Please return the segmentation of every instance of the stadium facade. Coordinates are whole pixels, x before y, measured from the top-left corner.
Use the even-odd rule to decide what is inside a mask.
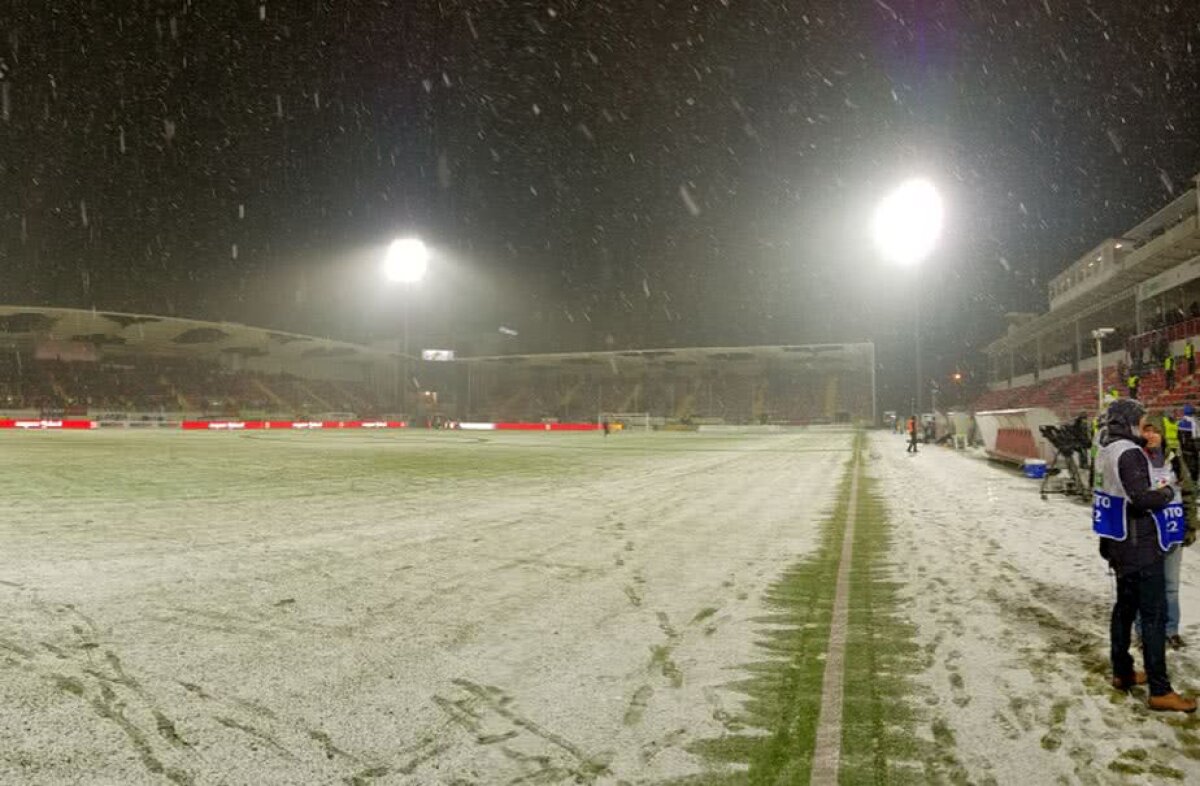
[[[1105,328],[1114,331],[1101,339],[1099,364],[1103,370],[1103,386],[1124,388],[1123,371],[1139,368],[1143,381],[1142,396],[1152,405],[1172,407],[1195,395],[1194,380],[1184,379],[1174,390],[1166,391],[1161,366],[1163,352],[1181,358],[1188,338],[1200,335],[1200,191],[1195,185],[1145,220],[1116,237],[1106,238],[1051,280],[1048,289],[1049,310],[1041,314],[1010,313],[1008,331],[986,348],[990,389],[974,406],[978,410],[1040,405],[1066,415],[1097,406],[1097,345],[1092,331]]]

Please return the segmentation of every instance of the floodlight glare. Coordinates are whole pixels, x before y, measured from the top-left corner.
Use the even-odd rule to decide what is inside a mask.
[[[412,283],[421,280],[425,274],[430,256],[428,248],[420,239],[415,238],[395,239],[388,248],[384,262],[384,274],[388,280],[400,283]]]
[[[918,264],[932,251],[941,233],[943,217],[943,207],[941,198],[936,188],[928,180],[914,179],[904,183],[882,201],[876,211],[872,225],[873,238],[881,254],[892,262],[906,266]]]

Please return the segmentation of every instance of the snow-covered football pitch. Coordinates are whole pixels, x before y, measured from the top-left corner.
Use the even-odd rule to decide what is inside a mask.
[[[1120,697],[1107,687],[1107,610],[1113,588],[1090,535],[1088,509],[1061,498],[1041,501],[1035,483],[977,458],[934,447],[908,458],[899,435],[814,429],[783,434],[339,433],[0,433],[0,784],[79,784],[931,783],[1147,783],[1200,778],[1200,720],[1150,714],[1142,696]],[[1184,555],[1183,634],[1195,646],[1168,656],[1177,689],[1200,687],[1200,598],[1191,551]]]

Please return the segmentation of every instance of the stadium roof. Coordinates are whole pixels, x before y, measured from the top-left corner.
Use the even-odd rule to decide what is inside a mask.
[[[460,358],[460,362],[493,367],[583,371],[607,368],[615,372],[693,370],[710,365],[741,367],[747,372],[769,366],[821,371],[860,370],[872,367],[874,345],[870,343],[850,343],[846,344],[779,345],[762,346],[661,349],[496,356]]]
[[[1011,325],[1008,332],[987,346],[984,351],[990,354],[1005,352],[1030,343],[1038,337],[1070,326],[1075,322],[1135,296],[1137,285],[1200,255],[1200,189],[1194,188],[1183,193],[1170,204],[1121,236],[1137,246],[1116,264],[1112,271],[1089,288],[1085,296],[1076,298],[1033,319]]]
[[[62,308],[0,306],[0,342],[35,345],[41,341],[78,342],[111,351],[135,351],[158,355],[182,357],[212,357],[226,355],[304,360],[326,360],[380,362],[393,360],[398,355],[381,349],[327,339],[224,322],[210,322],[161,316]]]
[[[212,322],[152,315],[46,307],[0,306],[0,344],[36,346],[41,341],[76,342],[117,354],[135,352],[163,356],[211,358],[224,355],[303,360],[393,362],[399,354],[379,348],[225,322]],[[609,368],[615,373],[654,370],[667,371],[700,368],[711,365],[740,368],[748,372],[771,365],[823,371],[858,370],[870,367],[874,345],[868,343],[630,350],[593,352],[512,355],[458,358],[456,362],[503,368],[582,370]]]

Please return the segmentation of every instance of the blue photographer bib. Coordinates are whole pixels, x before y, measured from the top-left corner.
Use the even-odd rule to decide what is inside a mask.
[[[1183,542],[1186,527],[1184,509],[1181,502],[1172,502],[1167,507],[1152,513],[1156,526],[1160,548],[1164,551],[1168,551],[1175,545]]]
[[[1127,530],[1125,510],[1125,498],[1096,490],[1093,493],[1093,531],[1101,537],[1124,542],[1127,536]]]
[[[1151,478],[1156,483],[1165,483],[1175,489],[1175,498],[1166,508],[1152,512],[1156,527],[1160,548],[1164,551],[1168,551],[1177,544],[1182,543],[1186,529],[1186,521],[1177,479],[1168,460],[1160,467],[1151,467]]]
[[[1093,531],[1101,537],[1123,542],[1127,536],[1126,502],[1124,498],[1094,490],[1093,499]],[[1165,552],[1183,541],[1186,529],[1184,508],[1181,502],[1172,502],[1167,507],[1151,512],[1156,526],[1159,547]]]
[[[1173,487],[1176,498],[1165,508],[1151,512],[1155,524],[1158,543],[1161,550],[1168,551],[1183,541],[1186,528],[1186,520],[1177,481],[1168,461],[1161,467],[1154,467],[1148,455],[1135,443],[1127,439],[1119,439],[1103,446],[1096,459],[1097,477],[1100,487],[1093,492],[1093,531],[1100,537],[1123,542],[1128,536],[1127,498],[1118,467],[1120,457],[1128,451],[1135,451],[1146,463],[1146,469],[1153,485]]]

